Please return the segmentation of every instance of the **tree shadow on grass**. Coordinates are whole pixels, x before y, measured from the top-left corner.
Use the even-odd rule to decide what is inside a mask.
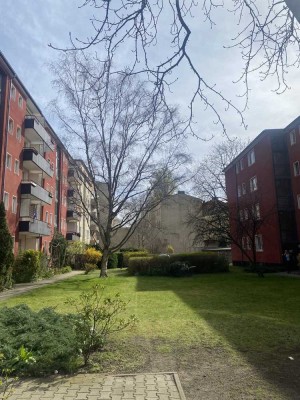
[[[243,273],[230,274],[205,275],[183,278],[137,277],[137,291],[172,291],[219,335],[246,361],[257,371],[259,375],[288,398],[293,399],[300,399],[300,381],[299,377],[300,365],[300,280],[267,275],[265,279],[259,278],[255,275]]]

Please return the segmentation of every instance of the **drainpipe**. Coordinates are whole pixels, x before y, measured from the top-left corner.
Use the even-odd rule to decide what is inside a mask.
[[[5,175],[6,169],[6,157],[7,151],[8,133],[9,135],[8,129],[8,125],[10,110],[10,100],[12,83],[13,79],[16,76],[14,76],[10,78],[10,82],[9,87],[7,99],[7,116],[4,122],[5,129],[4,130],[4,166],[3,170],[2,189],[1,187],[2,195],[1,200],[3,200],[5,184],[6,173]]]

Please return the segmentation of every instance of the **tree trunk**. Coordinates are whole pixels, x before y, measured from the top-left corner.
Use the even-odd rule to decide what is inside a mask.
[[[109,254],[108,249],[105,248],[103,251],[101,262],[101,266],[100,277],[107,277],[107,270],[108,256]]]

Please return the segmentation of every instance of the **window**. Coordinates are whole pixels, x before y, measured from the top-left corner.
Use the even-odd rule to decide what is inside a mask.
[[[253,148],[248,154],[248,166],[250,166],[254,164],[255,162],[255,153]]]
[[[240,163],[240,170],[242,171],[244,168],[243,158],[242,160],[241,158]]]
[[[23,97],[20,95],[19,94],[18,103],[19,108],[21,108],[22,110],[23,106]]]
[[[252,192],[257,190],[257,177],[255,176],[251,178],[250,181],[250,191]]]
[[[18,175],[19,175],[19,160],[16,159],[14,165],[14,173]]]
[[[6,168],[10,169],[11,171],[12,163],[12,157],[8,152],[6,155]]]
[[[239,166],[240,168],[239,161],[236,165],[236,174],[240,173],[239,172]]]
[[[299,176],[300,174],[300,165],[299,161],[297,161],[293,163],[294,172],[294,176]]]
[[[263,251],[263,246],[262,235],[255,235],[255,248],[257,252],[259,251]]]
[[[15,100],[16,98],[16,89],[14,85],[11,85],[10,96],[12,100]]]
[[[16,137],[18,141],[21,141],[22,134],[21,129],[18,125],[17,127],[16,132]]]
[[[246,193],[246,183],[242,183],[242,194],[245,195]]]
[[[251,250],[251,242],[249,237],[247,237],[247,249],[250,250]]]
[[[240,221],[243,221],[244,217],[244,214],[242,209],[241,211],[240,209],[239,214]]]
[[[11,135],[13,134],[14,130],[14,122],[12,118],[9,118],[8,125],[8,130]]]
[[[5,209],[6,210],[8,210],[9,206],[9,193],[5,192],[4,192],[3,201]]]
[[[54,224],[53,223],[53,216],[51,212],[50,214],[50,225]]]
[[[298,209],[300,209],[300,193],[299,195],[298,193],[297,198]]]
[[[241,197],[241,187],[240,184],[237,188],[238,197]]]
[[[46,211],[45,216],[45,222],[48,223],[48,211]]]
[[[14,195],[12,198],[12,213],[16,214],[17,212],[17,199]]]
[[[289,135],[290,135],[290,144],[293,145],[296,143],[296,131],[294,130],[292,131],[291,131]]]
[[[247,220],[248,220],[249,215],[247,207],[245,210],[244,208],[244,219]]]
[[[259,220],[261,216],[260,212],[260,208],[259,203],[256,203],[254,206],[254,215],[257,220]]]

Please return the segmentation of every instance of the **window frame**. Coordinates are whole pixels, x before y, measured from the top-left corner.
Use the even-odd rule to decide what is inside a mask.
[[[12,196],[12,212],[13,214],[17,214],[18,203],[17,202],[17,198],[16,196]],[[15,199],[15,203],[14,201]]]
[[[12,84],[11,83],[10,92],[10,100],[14,100],[14,101],[16,100],[16,96],[17,92],[16,87]]]
[[[256,160],[255,157],[255,153],[254,148],[250,150],[247,155],[248,161],[248,165],[249,167],[254,164]]]
[[[21,109],[23,109],[24,104],[24,100],[22,96],[19,94],[18,99],[18,107]],[[20,101],[21,99],[21,103]]]
[[[4,191],[3,197],[3,201],[5,209],[7,212],[9,209],[9,192]],[[6,200],[7,198],[7,202]]]
[[[261,234],[257,234],[256,236],[255,234],[255,248],[256,252],[263,252],[263,243],[262,236]],[[261,245],[258,248],[257,244]]]
[[[251,178],[250,179],[250,192],[253,192],[259,189],[258,188],[257,176],[256,175]],[[255,185],[253,184],[255,181]]]
[[[8,133],[11,135],[15,134],[14,133],[14,122],[13,118],[9,117],[8,122]],[[12,129],[10,129],[10,125],[11,127],[10,123],[12,123]]]
[[[300,164],[298,160],[294,162],[293,163],[293,167],[294,175],[295,177],[300,175]]]
[[[11,154],[7,152],[6,155],[5,166],[7,170],[8,168],[11,172],[12,168],[12,156]],[[10,158],[10,166],[8,166],[8,161]]]
[[[21,142],[22,136],[22,128],[18,125],[17,124],[16,133],[16,139],[20,142]],[[20,132],[20,135],[18,135],[18,132]]]
[[[237,196],[240,197],[241,197],[241,192],[242,194],[241,187],[239,184],[237,187]]]
[[[246,184],[244,181],[242,184],[242,195],[246,195],[247,191],[246,188]]]
[[[20,161],[17,159],[15,159],[14,166],[14,174],[18,175],[19,177],[20,169]],[[16,165],[18,165],[17,172],[16,169]]]
[[[290,141],[290,145],[292,146],[296,144],[296,131],[295,129],[291,131],[290,131],[289,135]]]

